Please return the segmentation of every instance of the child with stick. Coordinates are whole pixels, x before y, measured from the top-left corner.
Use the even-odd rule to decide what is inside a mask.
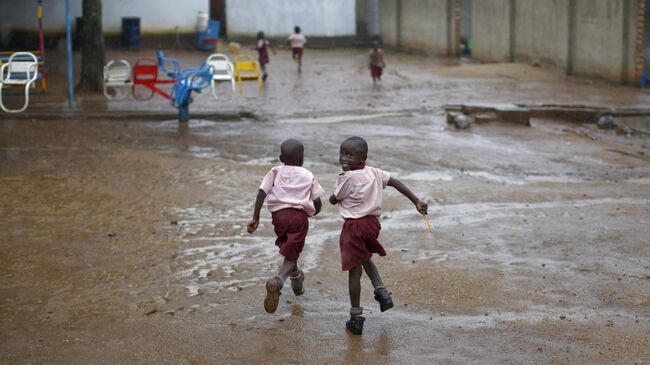
[[[363,309],[360,305],[361,277],[364,270],[368,276],[374,288],[375,299],[379,302],[381,313],[393,307],[392,297],[385,287],[379,274],[377,267],[371,259],[373,252],[385,257],[386,253],[378,239],[380,227],[379,217],[382,211],[382,193],[385,186],[392,186],[406,197],[414,204],[417,211],[423,215],[427,214],[427,203],[419,199],[402,183],[383,170],[365,165],[368,152],[367,142],[362,137],[350,137],[341,144],[339,161],[343,171],[337,178],[335,190],[329,199],[331,204],[338,204],[340,214],[345,220],[340,237],[340,245],[342,269],[349,272],[349,291],[351,304],[350,319],[346,323],[346,328],[355,335],[361,335],[365,319]]]

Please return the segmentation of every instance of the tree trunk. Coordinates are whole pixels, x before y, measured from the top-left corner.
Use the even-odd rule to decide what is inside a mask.
[[[82,54],[81,77],[77,89],[81,91],[102,92],[103,88],[103,69],[105,61],[105,47],[102,28],[102,0],[83,0],[82,7],[82,29],[81,40]]]

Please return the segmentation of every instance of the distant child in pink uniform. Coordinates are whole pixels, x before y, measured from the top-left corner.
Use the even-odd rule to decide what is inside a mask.
[[[260,64],[263,75],[262,78],[265,82],[268,76],[266,70],[266,65],[270,62],[269,58],[268,49],[270,48],[273,52],[274,56],[276,54],[276,50],[266,38],[263,31],[258,31],[257,36],[256,48],[258,52],[258,60]]]
[[[386,66],[383,57],[383,51],[379,47],[379,42],[374,40],[373,45],[373,49],[369,52],[368,57],[368,65],[371,72],[371,76],[373,80],[373,82],[380,81],[382,76],[383,70]]]
[[[360,305],[361,277],[364,270],[373,283],[375,299],[379,302],[381,313],[393,307],[392,295],[386,289],[375,265],[371,258],[373,253],[385,256],[386,252],[378,239],[380,228],[379,217],[382,211],[383,189],[387,186],[392,186],[405,196],[414,204],[417,211],[422,214],[427,214],[427,203],[419,199],[402,183],[383,170],[365,165],[368,149],[366,141],[360,137],[350,137],[341,144],[339,161],[343,171],[337,178],[335,190],[329,199],[331,204],[338,204],[340,214],[345,220],[340,237],[340,245],[342,269],[349,272],[349,289],[351,304],[350,312],[351,318],[346,323],[346,328],[356,335],[362,335],[364,320],[363,309]]]
[[[264,302],[264,308],[269,313],[276,312],[282,287],[288,276],[291,278],[291,284],[294,294],[298,296],[304,293],[303,283],[305,274],[298,267],[297,263],[299,256],[303,249],[309,225],[308,217],[317,215],[321,209],[321,203],[320,196],[326,192],[315,179],[311,172],[302,167],[304,148],[301,142],[294,139],[288,139],[281,144],[281,150],[280,161],[284,164],[272,168],[265,176],[258,191],[252,220],[247,225],[248,232],[252,234],[258,227],[260,216],[260,211],[264,201],[268,197],[267,207],[272,214],[272,222],[277,238],[275,243],[279,248],[280,254],[284,257],[284,261],[277,275],[266,282],[267,295]]]
[[[292,56],[293,60],[297,62],[298,66],[298,72],[301,72],[301,62],[304,49],[304,45],[306,41],[305,35],[301,34],[301,28],[298,26],[294,26],[294,34],[289,36],[288,41],[292,50]]]

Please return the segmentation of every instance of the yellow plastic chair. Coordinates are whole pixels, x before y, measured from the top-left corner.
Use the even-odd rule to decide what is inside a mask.
[[[243,81],[257,81],[259,85],[260,96],[262,92],[263,85],[261,69],[259,62],[251,55],[239,55],[235,57],[234,67],[235,69],[235,79],[239,85],[240,93],[243,97],[244,92],[243,87]]]

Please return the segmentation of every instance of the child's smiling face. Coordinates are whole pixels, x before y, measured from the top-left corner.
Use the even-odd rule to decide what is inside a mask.
[[[367,155],[361,146],[353,140],[346,140],[341,144],[340,148],[340,152],[339,161],[343,171],[347,171],[352,170],[356,168],[362,163],[366,162]]]

